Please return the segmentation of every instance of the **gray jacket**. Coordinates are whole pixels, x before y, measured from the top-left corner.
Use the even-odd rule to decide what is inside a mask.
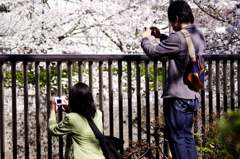
[[[175,98],[192,99],[199,98],[200,93],[190,89],[188,85],[184,81],[184,77],[185,71],[189,61],[189,54],[187,45],[185,37],[181,31],[176,31],[178,32],[171,33],[164,41],[161,37],[161,42],[157,45],[152,45],[148,38],[143,38],[141,44],[142,49],[143,49],[147,56],[156,58],[157,57],[161,57],[166,56],[169,58],[168,77],[167,84],[162,94],[162,98]],[[196,28],[196,26],[192,24],[184,28],[190,33],[196,53],[202,55],[204,51],[205,47],[205,42],[203,34]]]

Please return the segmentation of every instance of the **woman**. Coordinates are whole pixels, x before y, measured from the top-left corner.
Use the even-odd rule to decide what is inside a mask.
[[[69,94],[69,99],[64,101],[66,103],[70,103],[63,106],[66,111],[69,112],[63,120],[59,123],[57,123],[56,116],[57,108],[56,104],[53,98],[50,102],[50,115],[48,127],[50,134],[58,136],[67,134],[67,142],[65,156],[66,159],[105,159],[98,140],[95,136],[91,128],[90,127],[86,118],[91,118],[98,127],[100,131],[103,131],[102,115],[101,111],[96,109],[91,91],[87,85],[83,83],[77,83],[71,87]]]

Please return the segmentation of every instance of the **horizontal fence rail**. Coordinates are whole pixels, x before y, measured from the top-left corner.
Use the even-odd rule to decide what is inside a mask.
[[[166,140],[163,131],[156,136],[156,123],[161,128],[163,111],[161,94],[166,84],[168,64],[166,57],[155,59],[150,58],[145,55],[37,55],[8,54],[4,55],[0,55],[0,139],[1,159],[7,158],[11,158],[15,159],[20,158],[64,158],[65,136],[61,137],[53,137],[47,134],[47,123],[49,116],[49,100],[54,96],[59,96],[68,95],[69,87],[78,82],[83,82],[89,85],[93,93],[96,104],[104,113],[104,133],[124,139],[125,143],[121,150],[122,154],[127,147],[134,147],[134,141],[146,140],[146,143],[153,143],[162,150],[156,154],[156,158],[161,158],[163,155],[168,153]],[[240,67],[240,55],[204,55],[206,71],[205,78],[205,88],[201,90],[201,102],[197,116],[199,116],[194,126],[194,132],[200,132],[204,131],[203,127],[209,122],[213,121],[221,115],[229,110],[235,110],[239,107],[240,101]],[[58,120],[61,121],[64,117],[64,113],[58,112]]]

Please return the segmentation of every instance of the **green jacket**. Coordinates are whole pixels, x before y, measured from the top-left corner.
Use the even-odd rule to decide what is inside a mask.
[[[65,158],[68,159],[105,159],[98,140],[96,138],[86,119],[80,115],[76,113],[68,113],[63,120],[59,123],[57,123],[56,117],[56,113],[50,113],[49,123],[48,124],[48,128],[51,134],[57,136],[68,134],[67,135]],[[97,112],[94,119],[93,120],[101,132],[103,132],[102,116],[102,112],[98,110],[97,111]]]

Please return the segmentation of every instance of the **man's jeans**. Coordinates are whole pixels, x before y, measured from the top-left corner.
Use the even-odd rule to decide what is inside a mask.
[[[170,98],[168,99],[164,99],[163,105],[164,107],[164,112],[166,127],[169,143],[169,144],[173,159],[197,159],[198,157],[195,142],[193,138],[193,135],[191,131],[192,130],[194,111],[196,111],[198,107],[199,103],[199,99],[189,99]]]

